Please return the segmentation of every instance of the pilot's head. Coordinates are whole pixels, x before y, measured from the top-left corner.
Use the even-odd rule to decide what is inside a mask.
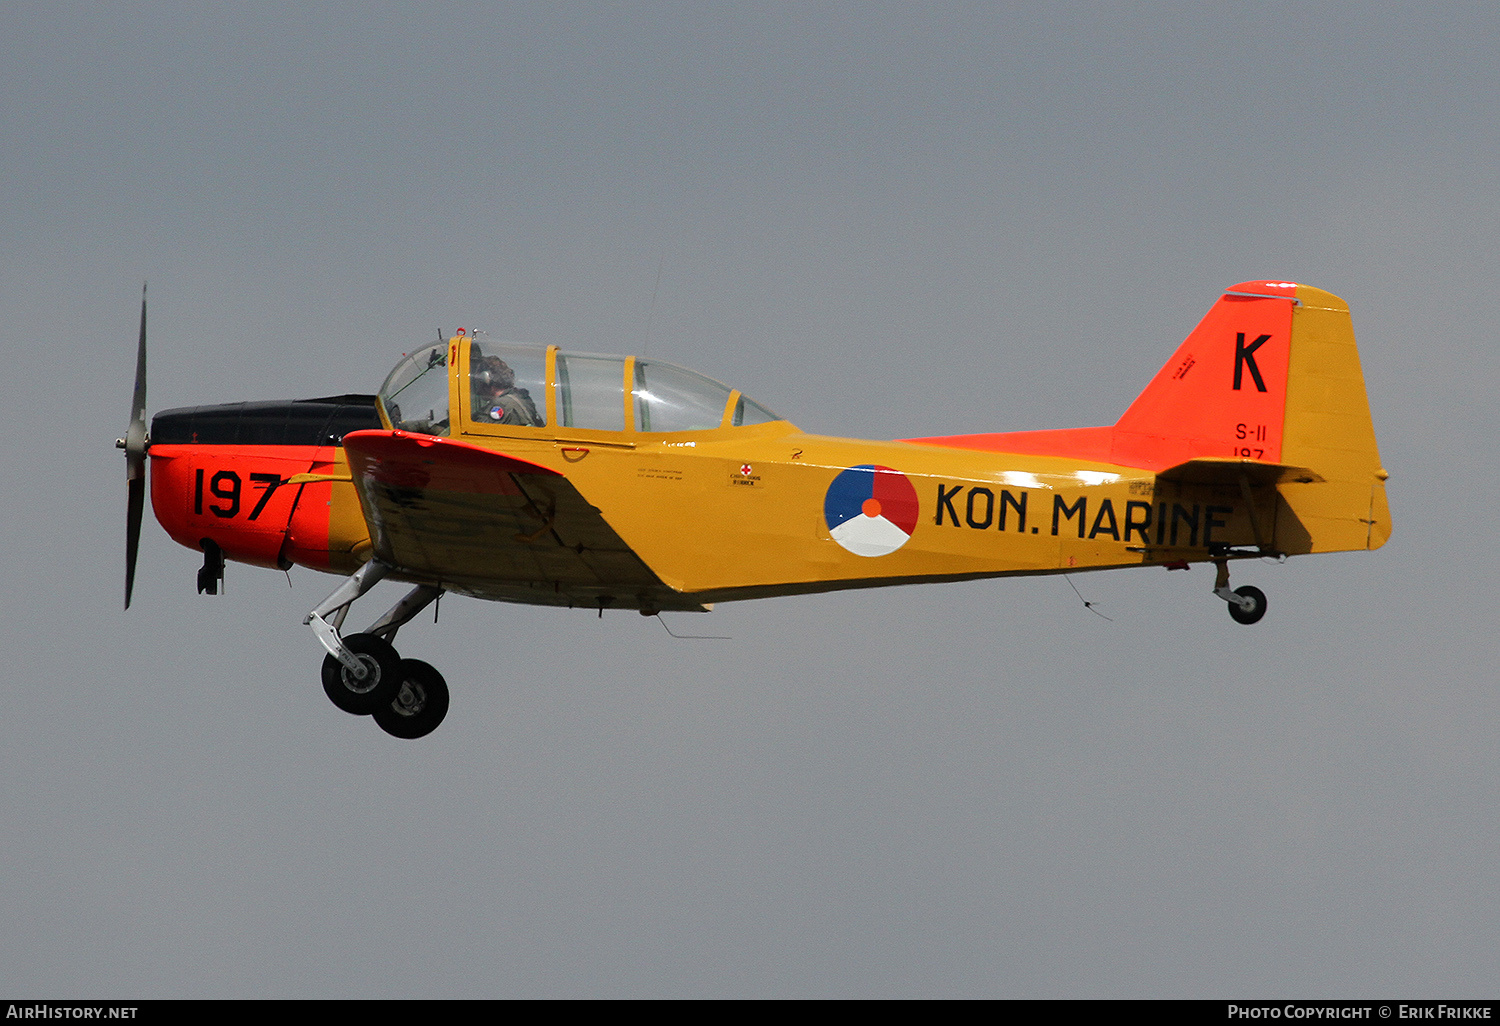
[[[479,391],[490,394],[498,394],[514,387],[515,379],[513,371],[505,361],[498,357],[481,357],[474,375]]]

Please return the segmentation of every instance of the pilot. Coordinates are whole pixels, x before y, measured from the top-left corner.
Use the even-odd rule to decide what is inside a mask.
[[[497,356],[475,358],[472,376],[474,396],[474,418],[477,422],[524,426],[542,426],[543,422],[527,390],[516,386],[514,372],[504,360]]]

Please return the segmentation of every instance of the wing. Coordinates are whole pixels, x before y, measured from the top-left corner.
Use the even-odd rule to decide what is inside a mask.
[[[698,610],[704,606],[673,591],[656,576],[562,473],[527,460],[455,440],[400,431],[368,430],[346,434],[343,443],[377,558],[399,569],[400,575],[478,597],[538,604],[610,608]]]

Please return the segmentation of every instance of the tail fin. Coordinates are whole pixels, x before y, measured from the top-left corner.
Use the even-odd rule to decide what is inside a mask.
[[[1235,464],[1268,464],[1281,468],[1277,490],[1290,517],[1277,514],[1275,547],[1284,553],[1378,548],[1391,534],[1381,465],[1348,307],[1340,298],[1322,290],[1292,283],[1256,281],[1238,284],[1227,291],[1112,429],[1111,460],[1131,466],[1149,467],[1170,476],[1185,463],[1195,462],[1200,477],[1207,464],[1219,464],[1227,474]]]
[[[1274,548],[1289,553],[1378,548],[1391,534],[1381,465],[1348,308],[1342,299],[1322,290],[1289,282],[1253,281],[1229,288],[1113,427],[923,439],[913,441],[993,451],[1078,458],[1151,470],[1166,478],[1240,481],[1240,469],[1255,471],[1246,480],[1275,484],[1279,497]]]
[[[1301,304],[1292,283],[1251,282],[1226,291],[1112,429],[1111,457],[1129,466],[1164,469],[1199,457],[1249,459],[1275,464],[1283,463],[1284,413],[1287,395],[1294,312]]]

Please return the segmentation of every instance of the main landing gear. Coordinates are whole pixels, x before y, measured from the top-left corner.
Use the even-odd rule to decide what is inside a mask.
[[[1267,604],[1266,596],[1261,590],[1253,586],[1245,586],[1232,590],[1229,586],[1229,575],[1227,559],[1215,559],[1215,563],[1217,570],[1213,594],[1226,602],[1230,616],[1238,623],[1247,625],[1256,623],[1265,615]]]
[[[400,738],[419,738],[432,732],[443,720],[449,708],[449,692],[444,678],[435,668],[420,660],[402,659],[392,643],[398,629],[443,594],[443,589],[428,585],[417,586],[364,632],[341,637],[340,630],[351,605],[390,572],[390,568],[372,559],[323,601],[305,619],[328,652],[322,667],[322,680],[325,692],[336,707],[355,715],[370,715],[385,732]]]

